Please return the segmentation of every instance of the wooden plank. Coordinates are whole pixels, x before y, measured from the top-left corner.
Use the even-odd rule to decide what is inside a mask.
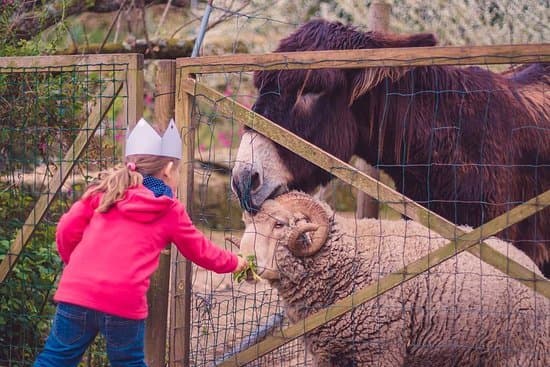
[[[143,103],[144,91],[144,80],[143,59],[143,55],[136,55],[136,56],[134,61],[137,67],[133,69],[128,70],[126,84],[126,90],[127,100],[125,100],[128,126],[131,128],[136,124],[143,115],[144,107]]]
[[[170,338],[170,366],[189,366],[191,339],[190,329],[191,321],[192,269],[192,263],[180,254],[174,246],[172,246],[172,257],[175,261],[173,272],[171,313]],[[191,115],[193,100],[193,96],[188,94],[181,86],[181,81],[188,78],[189,74],[183,74],[182,69],[177,69],[176,74],[176,93],[175,120],[182,136],[184,146],[180,180],[178,190],[179,199],[185,204],[188,213],[191,217],[194,173],[193,165],[195,142],[195,127]]]
[[[550,190],[521,205],[452,241],[446,245],[411,263],[399,270],[386,276],[366,287],[336,302],[332,305],[309,316],[305,319],[290,326],[280,331],[219,364],[218,367],[241,366],[262,356],[318,327],[383,294],[406,281],[412,279],[446,260],[467,249],[475,249],[473,253],[484,253],[490,250],[497,252],[485,244],[478,245],[479,242],[499,232],[503,226],[516,223],[532,215],[550,204]],[[550,297],[550,283],[541,277],[533,276],[534,277],[522,280],[531,284],[530,288],[537,289],[547,297]]]
[[[6,279],[19,257],[20,253],[27,244],[39,223],[42,219],[53,200],[65,182],[70,173],[87,146],[91,137],[92,137],[110,108],[114,100],[122,89],[124,76],[117,73],[114,81],[109,82],[107,86],[96,99],[96,103],[87,120],[83,125],[73,144],[69,149],[60,164],[57,174],[53,175],[51,185],[44,190],[38,199],[34,207],[22,227],[17,233],[6,256],[0,264],[0,284]]]
[[[139,54],[112,54],[108,55],[94,54],[86,55],[75,55],[41,56],[9,57],[0,57],[0,73],[29,72],[28,68],[38,72],[45,72],[58,71],[62,69],[68,69],[82,71],[92,71],[105,70],[115,65],[115,70],[125,71],[128,70],[143,69],[143,62],[139,59],[143,60],[143,55]]]
[[[352,68],[386,66],[455,65],[529,63],[550,61],[550,43],[541,44],[478,46],[460,46],[409,48],[397,48],[346,50],[316,51],[258,54],[257,55],[243,54],[208,56],[193,58],[180,58],[176,60],[177,68],[185,68],[185,73],[193,74],[204,73],[247,72],[261,70],[284,70],[334,68]]]
[[[437,232],[443,237],[450,240],[465,233],[453,223],[433,212],[379,181],[358,170],[347,163],[342,161],[296,135],[216,91],[200,83],[196,83],[194,79],[187,79],[180,83],[181,87],[190,93],[203,96],[216,104],[216,110],[236,119],[281,145],[320,167],[347,183],[385,203],[402,214]],[[482,260],[498,269],[506,274],[510,271],[508,266],[503,266],[503,262],[508,264],[505,256],[498,253],[492,253],[490,258],[486,252],[479,253],[471,252],[476,256],[480,255]],[[531,288],[533,283],[522,279],[531,279],[539,277],[531,271],[516,263],[514,270],[518,280]],[[510,226],[513,219],[507,217],[510,222],[502,223],[499,231]]]
[[[149,306],[149,316],[146,321],[145,336],[145,353],[147,366],[152,367],[164,367],[166,357],[169,290],[170,266],[170,247],[161,251],[159,262],[159,266],[152,276],[147,298]],[[155,85],[154,94],[154,118],[155,124],[165,131],[170,120],[174,117],[175,95],[175,61],[171,60],[161,60],[156,63]]]

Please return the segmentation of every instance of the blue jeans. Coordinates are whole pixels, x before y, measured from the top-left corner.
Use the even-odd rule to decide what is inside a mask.
[[[38,356],[33,367],[76,367],[79,363],[88,346],[92,343],[99,332],[104,335],[106,342],[107,354],[112,367],[146,367],[144,360],[144,336],[145,320],[134,320],[122,318],[86,308],[66,303],[59,303],[56,312],[51,330],[43,351]]]

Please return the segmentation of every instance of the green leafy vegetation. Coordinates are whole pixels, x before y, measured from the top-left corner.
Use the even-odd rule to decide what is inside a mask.
[[[51,220],[55,220],[55,215],[50,213],[42,225],[38,226],[28,246],[23,250],[17,263],[9,277],[3,282],[0,288],[0,365],[12,361],[25,361],[32,360],[37,348],[43,345],[44,338],[49,329],[50,321],[54,311],[54,306],[51,300],[53,288],[61,268],[61,263],[55,251],[54,234],[54,227],[48,224]],[[6,190],[6,187],[0,186],[0,222],[3,223],[0,229],[0,261],[4,259],[9,250],[17,231],[21,226],[35,200],[30,193],[19,190]],[[58,200],[53,206],[52,213],[62,204]],[[12,366],[22,366],[28,364],[19,364],[15,362]]]
[[[233,276],[234,280],[238,283],[240,283],[245,280],[250,276],[251,277],[255,280],[261,280],[261,278],[257,273],[257,268],[256,259],[255,255],[248,255],[246,258],[248,265],[245,269],[239,272],[233,274]],[[241,256],[242,258],[242,255],[238,255]]]

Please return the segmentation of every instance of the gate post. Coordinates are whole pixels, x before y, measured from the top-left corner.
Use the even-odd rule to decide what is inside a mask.
[[[172,256],[170,314],[170,367],[185,367],[189,366],[191,342],[191,306],[192,274],[192,263],[180,254],[174,246],[172,246]],[[195,125],[192,119],[193,96],[187,93],[182,85],[188,79],[192,77],[187,71],[181,68],[176,68],[175,120],[183,141],[183,155],[181,163],[181,173],[178,191],[178,199],[183,202],[190,217],[192,217],[192,202],[193,188],[195,136]]]
[[[146,321],[145,350],[146,362],[149,367],[165,367],[167,341],[168,323],[168,312],[170,269],[170,252],[169,247],[161,251],[158,270],[152,275],[148,294],[149,316]],[[156,64],[156,71],[154,93],[154,123],[164,132],[170,120],[174,116],[175,94],[175,60],[159,60]]]

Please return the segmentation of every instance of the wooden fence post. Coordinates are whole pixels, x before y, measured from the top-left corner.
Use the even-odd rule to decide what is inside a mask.
[[[149,367],[165,367],[166,351],[169,291],[170,269],[170,251],[168,247],[162,251],[159,260],[159,267],[152,277],[148,294],[149,316],[146,321],[145,350],[146,362]],[[154,123],[164,131],[170,119],[174,117],[175,93],[175,60],[161,60],[156,63],[156,71],[154,95]]]
[[[370,6],[368,15],[367,26],[369,30],[374,31],[381,32],[385,32],[389,31],[391,9],[391,5],[387,3],[383,0],[374,0]]]
[[[191,299],[192,263],[180,254],[174,246],[172,246],[171,290],[170,311],[170,366],[189,367],[191,340],[190,328],[191,322]],[[195,127],[192,116],[193,95],[189,94],[182,86],[183,82],[192,77],[181,68],[176,68],[175,120],[182,136],[183,144],[183,153],[180,180],[178,190],[178,198],[186,207],[188,214],[192,217],[192,202],[194,169],[193,165],[195,144]]]
[[[384,32],[389,30],[389,23],[391,6],[383,1],[374,1],[370,6],[368,16],[367,27],[368,25],[369,30],[375,31]],[[377,218],[379,214],[379,205],[377,200],[367,195],[360,190],[357,190],[356,209],[356,218]],[[362,158],[356,158],[355,167],[359,170],[366,173],[379,181],[380,175],[380,171],[367,163]]]
[[[139,54],[136,57],[136,66],[129,68],[126,85],[127,92],[126,109],[128,126],[132,128],[143,115],[144,106],[143,102],[144,94],[144,66],[143,55]]]

